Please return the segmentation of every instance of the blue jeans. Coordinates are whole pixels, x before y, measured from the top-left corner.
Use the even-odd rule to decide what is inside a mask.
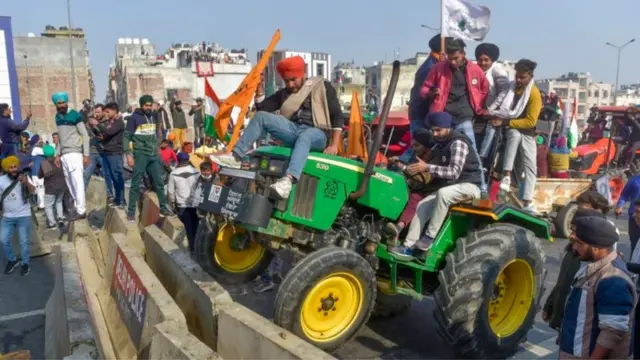
[[[2,159],[13,155],[13,156],[17,155],[19,148],[17,143],[3,143],[2,146],[2,153],[0,157]]]
[[[102,159],[100,154],[91,152],[90,157],[90,163],[88,167],[84,169],[84,178],[85,190],[87,190],[91,176],[96,173],[96,169],[98,165],[104,170],[104,167]],[[113,197],[113,195],[110,188],[111,184],[107,182],[107,194],[109,197]]]
[[[115,205],[120,205],[124,204],[124,190],[125,186],[123,168],[123,161],[122,154],[117,154],[111,155],[105,154],[101,154],[105,183],[107,190],[108,197],[113,197]]]
[[[482,161],[478,153],[476,146],[475,137],[472,120],[468,119],[469,120],[464,120],[460,123],[454,126],[455,130],[463,133],[469,137],[472,143],[472,153],[476,156],[480,166],[481,174],[481,184],[480,188],[481,192],[487,192],[487,185],[484,176],[485,176]]]
[[[486,157],[487,156],[492,144],[492,142],[496,132],[496,128],[490,124],[487,124],[485,131],[484,137],[479,151],[479,155],[482,157]]]
[[[0,221],[0,240],[3,246],[5,254],[9,261],[16,261],[16,257],[13,251],[12,241],[17,230],[21,254],[21,264],[29,264],[30,254],[30,247],[29,249],[31,226],[31,216],[24,216],[15,218],[3,217]]]
[[[266,112],[258,111],[250,121],[233,150],[237,156],[244,157],[249,150],[252,144],[263,137],[268,134],[281,141],[286,145],[293,148],[287,173],[296,179],[300,178],[304,166],[310,150],[319,151],[325,149],[327,142],[327,136],[323,130],[311,126],[298,124],[293,122],[282,116]]]
[[[160,140],[164,140],[168,138],[167,137],[168,130],[162,130],[162,139]]]

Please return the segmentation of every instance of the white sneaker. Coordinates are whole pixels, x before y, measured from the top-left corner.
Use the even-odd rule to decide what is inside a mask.
[[[287,176],[283,177],[274,183],[275,184],[270,185],[270,189],[271,189],[283,200],[288,198],[292,189],[292,183],[291,179]]]
[[[511,191],[511,178],[508,176],[506,176],[501,179],[499,187],[501,191],[507,192]]]
[[[534,203],[532,201],[530,204],[522,208],[522,210],[533,214],[536,214],[536,208]]]
[[[241,162],[235,159],[235,157],[230,153],[226,153],[228,154],[214,155],[210,155],[209,157],[211,161],[223,167],[238,169],[242,168],[241,167]]]

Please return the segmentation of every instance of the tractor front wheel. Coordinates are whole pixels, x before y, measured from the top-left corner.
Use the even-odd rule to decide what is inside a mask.
[[[249,238],[250,234],[240,225],[228,223],[218,225],[214,218],[203,218],[200,222],[194,239],[197,259],[202,268],[222,283],[232,285],[243,284],[251,281],[264,272],[274,255],[258,243]]]
[[[461,357],[482,358],[505,358],[514,354],[532,326],[543,291],[543,284],[546,273],[544,269],[545,256],[540,243],[533,233],[521,227],[508,224],[495,224],[482,229],[470,232],[467,237],[458,239],[455,250],[447,255],[445,268],[439,273],[440,286],[435,293],[436,309],[434,313],[439,329],[439,333],[458,353]]]
[[[353,251],[337,248],[324,248],[311,253],[300,261],[288,274],[280,286],[275,302],[274,322],[312,344],[326,351],[334,351],[354,336],[368,320],[374,307],[376,295],[376,279],[374,271],[365,259]]]

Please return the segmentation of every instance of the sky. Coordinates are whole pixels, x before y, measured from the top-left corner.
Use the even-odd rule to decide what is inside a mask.
[[[86,33],[98,102],[105,97],[109,65],[113,62],[117,38],[148,38],[162,54],[171,43],[216,42],[226,48],[248,48],[251,60],[255,62],[256,52],[267,45],[276,29],[281,29],[281,40],[276,48],[303,51],[330,52],[334,66],[339,61],[351,61],[368,66],[379,60],[393,60],[398,50],[400,59],[412,57],[418,52],[428,52],[428,41],[435,33],[419,25],[424,24],[438,28],[440,21],[440,0],[321,0],[233,1],[179,0],[71,0],[72,26],[83,28]],[[570,71],[591,73],[595,81],[615,83],[617,51],[605,44],[609,42],[620,45],[635,37],[639,39],[623,50],[620,72],[620,84],[640,82],[640,74],[637,65],[640,54],[640,0],[474,0],[475,4],[488,6],[492,10],[491,29],[485,40],[499,45],[502,60],[531,59],[538,62],[537,78],[555,77]],[[39,34],[46,25],[67,26],[66,0],[4,0],[2,6],[2,13],[12,17],[14,35]],[[476,43],[468,42],[468,55],[473,59]]]

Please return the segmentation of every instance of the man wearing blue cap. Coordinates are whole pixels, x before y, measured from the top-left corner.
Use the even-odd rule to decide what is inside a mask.
[[[417,163],[408,166],[407,171],[411,174],[426,172],[443,183],[443,187],[420,201],[416,208],[416,214],[411,221],[404,246],[393,247],[391,251],[397,255],[404,256],[413,256],[413,247],[419,250],[426,251],[431,247],[432,243],[444,221],[450,206],[466,199],[479,198],[482,172],[479,160],[473,149],[472,142],[465,134],[452,129],[453,123],[452,116],[447,112],[433,112],[428,115],[427,119],[432,131],[434,140],[438,144],[435,148],[432,163],[426,163],[419,158]],[[423,233],[423,229],[428,222],[428,226]]]
[[[58,92],[52,95],[52,101],[56,107],[57,113],[55,118],[60,142],[56,149],[56,165],[62,167],[67,185],[75,205],[75,213],[68,217],[70,221],[86,218],[86,204],[84,174],[84,168],[89,166],[90,162],[90,138],[81,114],[74,110],[68,108],[68,103],[69,97],[67,92]]]

